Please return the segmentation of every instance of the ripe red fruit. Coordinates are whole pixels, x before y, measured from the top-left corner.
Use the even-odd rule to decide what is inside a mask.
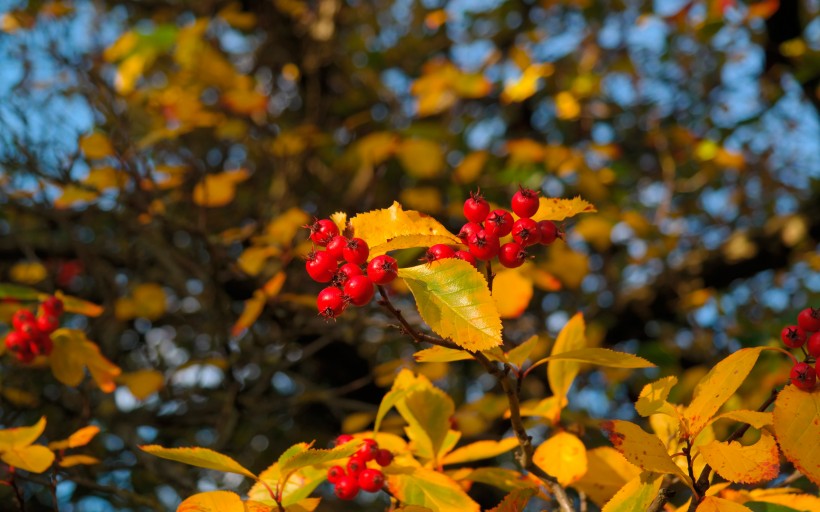
[[[348,474],[352,477],[357,477],[360,472],[366,469],[366,461],[359,456],[354,454],[348,461],[347,466],[347,470]]]
[[[499,248],[499,242],[498,237],[484,230],[481,230],[472,235],[468,243],[470,252],[476,259],[484,261],[490,260],[498,254]]]
[[[816,332],[809,336],[808,338],[806,346],[808,352],[812,357],[820,359],[820,332]]]
[[[790,375],[791,383],[800,389],[810,391],[815,387],[817,374],[815,369],[805,362],[801,362],[796,364],[795,364],[791,370]]]
[[[517,191],[512,198],[511,203],[512,210],[518,216],[522,218],[530,218],[536,213],[539,207],[539,200],[537,191],[522,187]]]
[[[459,237],[465,245],[468,241],[470,236],[476,232],[482,229],[481,224],[473,222],[469,222],[464,224],[458,234],[458,238]]]
[[[359,266],[351,263],[346,263],[339,268],[334,276],[333,280],[334,286],[343,287],[352,277],[363,275],[363,272]]]
[[[48,355],[52,352],[53,347],[53,343],[50,337],[46,334],[42,334],[29,345],[31,351],[37,354]]]
[[[460,251],[456,251],[453,257],[461,260],[466,261],[478,269],[478,264],[476,258],[470,252],[462,250],[458,250]]]
[[[357,479],[351,475],[345,475],[334,484],[334,492],[337,497],[342,500],[352,500],[357,496],[360,489]]]
[[[383,473],[376,469],[367,468],[361,472],[358,477],[358,483],[361,489],[368,492],[378,492],[383,488],[385,479]]]
[[[820,308],[815,308],[809,307],[801,311],[798,315],[797,319],[799,327],[808,332],[815,332],[820,331]]]
[[[50,334],[54,331],[59,327],[59,317],[47,314],[37,318],[36,324],[39,330],[46,334]]]
[[[26,309],[20,309],[15,312],[12,317],[12,326],[17,330],[21,330],[25,324],[32,323],[36,321],[35,315],[30,311]]]
[[[347,245],[348,239],[341,235],[337,235],[328,242],[326,247],[326,251],[338,261],[343,259],[343,248]]]
[[[435,244],[426,251],[425,255],[422,259],[427,262],[431,262],[443,259],[450,258],[454,256],[455,252],[452,248],[446,245],[442,244]]]
[[[62,301],[56,297],[52,296],[42,302],[41,306],[44,313],[54,316],[58,317],[62,315],[64,311],[64,305]]]
[[[561,238],[561,233],[557,226],[551,221],[546,220],[538,222],[538,226],[540,235],[539,243],[543,245],[551,245],[557,238]]]
[[[521,218],[515,222],[511,231],[514,241],[523,247],[534,245],[540,241],[540,233],[538,223],[529,218]]]
[[[376,453],[375,460],[379,465],[383,467],[387,466],[391,464],[394,457],[392,453],[386,449],[381,449]]]
[[[367,243],[361,238],[354,238],[349,240],[343,250],[343,256],[346,261],[353,264],[360,265],[366,262],[369,254],[369,248]]]
[[[29,344],[24,347],[20,350],[13,353],[19,362],[25,363],[29,363],[35,359],[36,355],[31,349]]]
[[[357,306],[362,306],[367,304],[373,297],[375,293],[375,287],[370,278],[364,275],[358,275],[350,278],[344,285],[344,294],[350,302]]]
[[[498,238],[500,238],[510,234],[514,223],[512,215],[504,209],[498,209],[489,213],[484,222],[484,230],[489,234],[493,235]]]
[[[797,326],[786,326],[781,331],[781,339],[785,345],[791,348],[800,348],[806,341],[806,334],[804,330]]]
[[[19,331],[14,330],[9,332],[5,339],[5,345],[8,350],[15,352],[27,349],[29,341],[27,337]]]
[[[337,269],[337,261],[326,251],[312,252],[307,256],[306,265],[306,270],[312,279],[322,283],[331,281]]]
[[[304,226],[310,230],[310,239],[315,243],[321,246],[326,246],[335,236],[339,235],[339,229],[333,221],[329,219],[322,219],[320,220],[315,220],[313,224],[306,226]]]
[[[471,193],[471,197],[466,200],[463,207],[463,212],[468,221],[476,223],[481,223],[486,217],[489,212],[489,204],[479,192]]]
[[[335,287],[327,287],[320,292],[317,298],[317,307],[320,315],[328,319],[334,318],[341,314],[344,311],[346,304],[341,290]]]
[[[367,274],[375,284],[380,285],[387,284],[393,281],[397,274],[398,268],[396,260],[390,256],[386,255],[381,255],[372,259],[368,265]]]
[[[341,434],[336,438],[335,442],[335,446],[339,446],[344,444],[354,439],[352,435],[346,434]]]
[[[340,466],[334,466],[329,468],[327,474],[327,478],[330,483],[337,483],[342,477],[346,476],[345,470]]]
[[[527,254],[520,244],[513,242],[507,243],[501,246],[498,255],[499,262],[504,266],[508,268],[516,268],[522,265],[526,259]]]
[[[367,462],[375,459],[375,457],[379,450],[378,444],[375,440],[371,439],[364,439],[362,445],[359,449],[354,456],[361,458],[363,461]]]

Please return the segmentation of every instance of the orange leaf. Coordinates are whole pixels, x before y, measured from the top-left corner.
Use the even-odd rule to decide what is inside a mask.
[[[566,487],[579,480],[587,471],[587,458],[586,449],[582,441],[572,434],[565,432],[558,432],[543,443],[535,450],[532,461],[547,473],[556,478],[561,485]]]
[[[636,424],[621,420],[609,420],[601,423],[601,428],[613,444],[614,448],[624,455],[629,462],[647,471],[659,473],[678,475],[683,481],[690,485],[689,479],[671,458],[666,448],[658,437],[646,432]]]
[[[751,512],[751,509],[743,505],[724,499],[711,496],[706,496],[697,507],[696,512]]]
[[[114,380],[121,372],[120,368],[109,361],[101,354],[98,346],[85,338],[85,334],[81,331],[73,329],[60,328],[51,335],[55,346],[49,358],[50,365],[55,378],[66,385],[74,387],[78,386],[83,379],[86,366],[92,377],[103,392],[112,392],[116,388]]]
[[[203,180],[197,183],[193,192],[193,200],[196,205],[207,207],[219,207],[224,206],[232,202],[236,193],[236,185],[249,177],[248,171],[240,168],[239,170],[229,171],[217,174],[210,174],[205,176]]]
[[[777,477],[779,473],[779,453],[774,438],[766,432],[762,432],[759,441],[753,445],[743,446],[737,442],[726,443],[715,441],[699,447],[701,453],[708,464],[713,467],[720,476],[732,482],[747,483],[754,483],[771,480]]]
[[[60,467],[72,467],[78,465],[91,465],[98,464],[102,461],[94,457],[80,454],[64,456],[59,462]]]
[[[80,139],[79,146],[87,158],[92,159],[100,159],[114,154],[114,149],[110,141],[107,136],[99,132],[94,132],[94,133],[84,136]]]
[[[779,394],[775,402],[774,413],[774,429],[776,437],[781,449],[788,460],[810,480],[816,484],[820,485],[820,445],[817,441],[820,437],[820,390],[809,392],[801,390],[792,385],[788,385]]]
[[[99,427],[92,425],[81,428],[73,433],[68,439],[52,442],[48,444],[48,447],[53,450],[60,450],[84,446],[90,442],[100,431]]]
[[[496,303],[500,315],[502,319],[516,318],[522,315],[526,310],[533,296],[533,282],[516,269],[505,269],[498,272],[493,281],[493,297]]]
[[[572,199],[548,198],[542,197],[538,200],[540,205],[537,212],[532,218],[536,221],[546,220],[555,221],[561,221],[581,213],[589,213],[598,211],[592,204],[578,196]]]

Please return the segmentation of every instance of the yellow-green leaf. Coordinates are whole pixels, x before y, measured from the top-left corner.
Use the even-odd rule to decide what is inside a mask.
[[[465,360],[469,360],[473,358],[469,352],[461,350],[438,346],[434,346],[429,348],[418,351],[412,355],[417,362],[434,363],[444,363]]]
[[[757,429],[762,429],[764,426],[771,425],[774,421],[772,412],[762,412],[747,410],[736,410],[720,414],[712,419],[710,424],[720,420],[725,419],[748,424]]]
[[[446,393],[439,389],[431,386],[417,389],[408,394],[395,405],[402,416],[409,425],[406,430],[407,434],[414,443],[416,453],[425,458],[435,459],[441,448],[450,429],[450,417],[455,413],[455,407],[453,401]]]
[[[731,501],[713,496],[706,496],[697,507],[696,512],[753,512],[749,508],[741,504]]]
[[[404,210],[399,202],[394,202],[389,208],[362,213],[350,219],[350,223],[356,236],[364,239],[370,247],[375,248],[397,237],[410,235],[441,236],[448,238],[452,244],[461,244],[460,239],[451,233],[440,223],[433,218],[422,213],[410,210]]]
[[[551,355],[554,356],[564,352],[569,352],[583,349],[586,345],[584,316],[579,312],[574,315],[561,330],[552,349]],[[556,361],[549,364],[547,370],[548,380],[553,393],[561,401],[562,407],[571,384],[580,370],[580,362],[571,361]]]
[[[729,481],[743,483],[754,483],[772,480],[778,476],[780,467],[779,460],[779,454],[775,440],[770,434],[764,431],[757,443],[749,446],[743,446],[737,441],[727,443],[716,441],[700,446],[699,450],[706,461],[719,475]]]
[[[487,484],[508,492],[517,489],[532,487],[537,487],[538,483],[523,475],[518,471],[496,467],[484,467],[472,470],[467,469],[467,472],[455,478],[459,481],[477,482]]]
[[[26,427],[18,427],[0,430],[0,452],[14,448],[28,446],[38,439],[45,429],[46,423],[46,419],[44,415],[34,425]]]
[[[663,478],[663,474],[644,472],[631,480],[619,490],[611,500],[603,507],[602,512],[633,512],[646,510],[655,498],[661,486]]]
[[[485,350],[501,345],[501,320],[494,301],[483,276],[468,262],[456,259],[438,260],[432,264],[400,269],[398,275],[403,278],[414,296],[421,316],[434,332],[468,350],[473,351]]]
[[[386,473],[387,485],[390,491],[399,501],[408,505],[416,505],[429,508],[435,512],[479,512],[480,508],[478,504],[470,498],[458,484],[446,475],[426,468],[417,467],[410,473]],[[385,469],[389,471],[389,467]]]
[[[777,440],[783,453],[790,462],[810,480],[816,484],[820,485],[820,433],[820,390],[816,389],[812,392],[803,391],[792,385],[788,385],[779,394],[775,402],[774,413],[774,429]]]
[[[37,300],[40,294],[36,289],[15,284],[4,283],[0,283],[0,299],[15,299],[27,301],[30,300]]]
[[[647,360],[629,353],[619,352],[604,348],[584,348],[582,349],[570,350],[549,356],[540,360],[532,365],[534,367],[539,365],[548,361],[572,361],[600,366],[626,369],[655,367],[655,365]]]
[[[540,206],[537,212],[532,218],[536,221],[546,220],[555,221],[561,221],[581,213],[589,213],[597,211],[595,207],[590,203],[582,199],[579,196],[572,199],[547,198],[541,197],[539,201]]]
[[[644,386],[635,405],[637,412],[642,416],[647,417],[653,414],[665,414],[673,417],[677,416],[677,411],[673,405],[666,401],[671,390],[677,382],[676,376],[667,376]]]
[[[488,512],[522,512],[531,498],[537,494],[536,488],[521,488],[513,491],[504,498],[498,506],[487,511]]]
[[[309,449],[296,454],[284,460],[280,459],[281,471],[285,474],[305,467],[318,465],[350,457],[359,449],[361,442],[352,441],[343,445],[335,447],[331,449]]]
[[[602,422],[601,427],[615,448],[630,462],[646,471],[678,475],[685,483],[690,479],[682,471],[668,454],[667,449],[657,436],[647,433],[639,426],[631,422],[620,420],[610,420]]]
[[[56,297],[63,301],[64,309],[66,312],[78,314],[91,317],[96,317],[102,314],[104,308],[96,304],[79,298],[64,294],[60,290],[55,293]],[[39,297],[40,300],[44,300],[48,298],[48,294],[41,294]]]
[[[116,388],[115,379],[121,372],[120,368],[109,361],[101,354],[98,346],[85,338],[84,332],[74,329],[61,328],[51,334],[54,346],[49,358],[52,372],[57,380],[69,386],[76,387],[82,382],[87,367],[92,377],[102,391],[111,392]]]
[[[572,434],[565,432],[558,432],[536,448],[533,457],[533,462],[548,474],[556,478],[561,485],[566,487],[579,480],[587,471],[587,457],[586,450],[582,441]]]
[[[70,435],[68,439],[52,442],[48,444],[48,447],[53,450],[61,450],[79,447],[87,445],[100,431],[99,427],[93,425],[89,425],[78,430]]]
[[[254,479],[258,478],[254,474],[229,456],[214,451],[206,448],[195,447],[167,448],[157,445],[145,445],[138,447],[142,450],[158,457],[183,463],[203,468],[226,472],[239,474]]]
[[[589,498],[600,507],[610,500],[625,485],[641,473],[640,469],[630,463],[616,450],[607,446],[587,450],[587,473],[571,486],[586,493]]]
[[[280,498],[284,506],[289,507],[297,504],[306,505],[305,501],[318,485],[326,479],[327,469],[319,467],[304,467],[300,469],[286,472],[284,476],[280,470],[280,463],[276,462],[261,473],[258,480],[248,492],[248,498],[265,504],[274,505],[275,501],[271,495],[271,491],[280,493]],[[283,477],[287,478],[287,482],[282,482]]]
[[[55,458],[54,453],[44,446],[38,445],[30,445],[28,446],[17,446],[0,452],[0,460],[13,467],[36,473],[41,473],[47,470],[52,464]]]
[[[446,455],[442,460],[442,464],[456,464],[480,460],[495,457],[509,451],[518,446],[518,440],[514,437],[510,437],[499,441],[489,440],[478,441],[459,448]]]
[[[534,335],[506,353],[506,357],[508,362],[519,367],[523,365],[537,345],[540,339],[538,335]]]

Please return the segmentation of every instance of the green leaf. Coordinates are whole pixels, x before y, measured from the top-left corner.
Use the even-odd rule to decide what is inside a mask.
[[[283,474],[303,468],[308,466],[312,466],[334,461],[341,459],[348,458],[358,450],[362,443],[360,440],[353,440],[343,445],[329,449],[310,449],[295,454],[287,458],[280,467]]]
[[[453,401],[444,391],[431,386],[417,389],[406,395],[403,400],[397,403],[397,408],[402,416],[408,423],[407,433],[416,444],[416,451],[420,456],[430,459],[435,459],[441,448],[450,429],[450,417],[455,413],[455,407]]]
[[[25,301],[33,301],[38,299],[40,292],[30,287],[7,283],[0,283],[0,300],[5,299],[15,299]]]
[[[487,512],[518,512],[522,511],[530,500],[536,493],[536,489],[532,488],[524,488],[515,490],[508,494],[497,507],[488,510]]]
[[[435,512],[480,512],[479,505],[469,497],[463,489],[451,478],[439,472],[420,467],[414,468],[411,473],[394,473],[388,472],[391,467],[385,468],[387,485],[391,493],[401,502],[407,505],[416,505],[429,508]]]
[[[305,500],[326,478],[327,472],[326,468],[320,467],[307,467],[291,472],[287,475],[287,481],[282,486],[282,474],[278,463],[275,463],[259,474],[259,479],[248,492],[248,498],[263,503],[272,505],[276,503],[271,495],[271,491],[280,493],[280,498],[284,506],[289,507]]]
[[[158,457],[183,463],[203,468],[226,472],[239,474],[254,479],[258,478],[254,474],[230,457],[206,448],[194,447],[172,448],[167,448],[157,445],[144,445],[138,447],[142,450]]]
[[[378,432],[382,420],[389,410],[393,408],[398,402],[402,400],[412,391],[420,388],[420,385],[415,385],[409,388],[395,389],[391,389],[383,398],[378,409],[374,424],[374,432]]]
[[[470,351],[482,351],[501,345],[501,320],[495,303],[483,275],[467,262],[453,258],[399,270],[398,275],[403,278],[416,300],[420,315],[433,331],[445,338]]]
[[[644,472],[630,481],[620,489],[612,499],[603,507],[602,512],[632,512],[640,510],[646,510],[655,498],[662,484],[663,475],[655,473]]]

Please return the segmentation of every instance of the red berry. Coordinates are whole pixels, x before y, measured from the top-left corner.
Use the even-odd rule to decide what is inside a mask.
[[[527,254],[520,244],[512,242],[511,243],[507,243],[501,246],[498,255],[499,262],[504,266],[508,268],[516,268],[522,265],[526,259]]]
[[[396,260],[390,256],[386,255],[381,255],[372,259],[368,265],[367,274],[375,284],[380,285],[387,284],[393,281],[396,277],[398,268]]]
[[[379,465],[383,467],[387,466],[391,464],[394,457],[392,453],[386,449],[381,449],[376,453],[375,460]]]
[[[529,218],[521,218],[514,223],[512,230],[512,234],[514,241],[523,247],[534,245],[540,241],[540,233],[538,223]]]
[[[431,262],[443,259],[450,258],[454,256],[455,252],[452,248],[446,245],[442,244],[435,244],[426,251],[425,255],[422,259],[427,262]]]
[[[326,250],[319,252],[311,252],[307,257],[306,266],[306,270],[310,277],[314,280],[322,283],[331,281],[337,269],[337,262]]]
[[[459,232],[458,236],[465,245],[468,241],[470,236],[476,232],[482,229],[481,224],[473,222],[469,222],[464,224]]]
[[[15,352],[14,354],[18,361],[25,363],[30,363],[37,355],[31,350],[29,346],[27,346],[23,349]]]
[[[808,352],[812,357],[820,359],[820,332],[816,332],[809,336],[808,338],[806,346]]]
[[[335,446],[339,446],[344,444],[354,439],[352,435],[346,434],[341,434],[336,438],[335,442]]]
[[[489,204],[479,192],[471,193],[471,197],[466,200],[463,207],[463,212],[468,221],[476,223],[481,223],[486,217],[489,212]]]
[[[348,460],[347,467],[347,471],[349,475],[353,477],[357,477],[360,472],[366,469],[366,461],[359,456],[355,455]]]
[[[30,311],[26,309],[21,309],[16,311],[12,317],[12,325],[14,329],[21,330],[25,324],[32,323],[36,321],[35,315]]]
[[[358,477],[358,483],[362,490],[369,492],[378,492],[383,488],[385,479],[383,473],[376,469],[367,468],[361,472]]]
[[[815,332],[820,331],[820,308],[813,308],[809,307],[804,309],[799,313],[797,318],[798,324],[804,331],[811,332]]]
[[[521,187],[516,193],[515,193],[511,201],[511,206],[514,213],[521,218],[530,218],[536,213],[539,207],[539,200],[537,191]]]
[[[366,262],[369,254],[369,248],[367,243],[361,238],[354,238],[349,240],[343,250],[343,256],[346,261],[353,264],[360,265]]]
[[[329,468],[327,474],[327,478],[330,483],[337,483],[342,477],[346,476],[345,469],[340,466],[334,466]]]
[[[58,317],[62,315],[64,311],[64,305],[62,301],[56,297],[52,296],[42,302],[41,306],[43,310],[46,314]]]
[[[489,213],[484,222],[484,230],[488,233],[500,238],[510,234],[514,223],[512,215],[504,209],[498,209]]]
[[[781,331],[781,339],[785,345],[791,348],[800,348],[806,341],[807,336],[804,330],[797,326],[786,326]]]
[[[334,492],[337,497],[342,500],[353,500],[358,494],[360,488],[357,480],[358,479],[351,475],[345,475],[334,484]]]
[[[17,330],[30,341],[34,340],[42,334],[42,332],[37,325],[36,320],[34,322],[26,323],[21,326],[21,328]]]
[[[539,243],[543,245],[551,245],[557,238],[561,238],[561,233],[557,226],[551,221],[546,220],[538,222],[538,226],[540,235]]]
[[[481,230],[472,235],[468,243],[469,249],[472,255],[479,260],[486,261],[491,259],[497,255],[499,250],[499,244],[498,237],[484,230]]]
[[[344,263],[337,271],[333,279],[333,283],[335,286],[342,287],[352,278],[356,276],[362,276],[363,272],[359,266],[351,263]]]
[[[315,243],[321,246],[326,246],[335,236],[339,235],[339,229],[333,221],[329,219],[322,219],[320,220],[315,220],[313,224],[306,226],[304,226],[310,230],[310,239]]]
[[[47,314],[37,318],[36,324],[39,330],[46,334],[49,334],[56,330],[59,326],[59,317]]]
[[[476,258],[470,252],[462,250],[458,250],[460,251],[456,251],[453,257],[461,260],[466,261],[478,269],[478,264]]]
[[[374,460],[377,453],[378,453],[379,449],[378,443],[372,439],[364,439],[362,445],[359,449],[354,456],[359,457],[366,462]]]
[[[8,350],[15,352],[23,350],[27,350],[29,339],[23,334],[19,331],[14,330],[9,332],[5,339],[5,345]]]
[[[790,375],[791,383],[800,389],[810,391],[813,389],[816,383],[816,378],[817,374],[815,369],[805,362],[801,362],[796,364],[795,364],[791,370]]]
[[[337,235],[331,239],[328,243],[326,247],[326,251],[338,261],[343,260],[343,248],[347,245],[348,239],[341,235]]]
[[[341,314],[344,311],[346,304],[341,290],[335,287],[327,287],[320,292],[317,298],[317,307],[320,315],[328,319],[334,318]]]
[[[375,287],[370,278],[364,275],[358,275],[350,278],[344,285],[344,294],[350,302],[357,306],[364,306],[372,299],[375,293]]]

